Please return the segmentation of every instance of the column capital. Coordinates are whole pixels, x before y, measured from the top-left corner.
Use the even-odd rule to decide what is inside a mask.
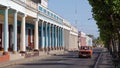
[[[42,20],[42,22],[40,23],[42,23],[46,22]]]
[[[18,13],[18,10],[14,10],[13,12]]]
[[[47,21],[46,24],[47,25],[48,25]]]
[[[39,21],[39,19],[37,18],[33,18],[33,21]]]
[[[57,25],[54,26],[57,27]]]
[[[58,28],[61,29],[61,27]]]
[[[53,24],[50,25],[53,26]]]
[[[5,7],[5,9],[10,9],[10,6],[6,6],[8,7]]]
[[[0,7],[1,10],[9,9],[9,6],[5,6],[7,7]]]
[[[20,17],[27,17],[27,15],[25,14],[20,14]]]

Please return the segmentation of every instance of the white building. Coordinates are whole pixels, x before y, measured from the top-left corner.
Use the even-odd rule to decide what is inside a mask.
[[[92,46],[92,38],[91,38],[88,36],[86,36],[86,46]]]
[[[87,35],[87,34],[83,32],[79,32],[78,36],[79,42],[79,46],[92,46],[92,38]]]
[[[0,51],[3,51],[5,56],[6,54],[8,58],[8,60],[10,60],[8,55],[9,53],[10,52],[19,53],[19,52],[26,55],[26,51],[27,52],[30,50],[39,52],[42,51],[48,51],[59,50],[63,49],[67,47],[73,48],[75,48],[71,46],[75,46],[77,45],[76,41],[77,37],[77,29],[72,26],[69,22],[65,21],[66,20],[57,14],[49,10],[48,5],[48,0],[0,0]],[[73,37],[74,38],[74,41],[70,43]],[[4,59],[3,57],[2,59]],[[38,54],[39,56],[39,53]]]

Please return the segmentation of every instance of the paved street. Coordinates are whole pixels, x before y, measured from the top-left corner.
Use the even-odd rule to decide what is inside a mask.
[[[99,54],[102,50],[101,48],[97,48],[93,50],[95,51],[94,52],[92,58],[78,58],[78,52],[77,51],[73,52],[68,52],[68,54],[60,55],[55,55],[49,58],[41,60],[34,61],[22,64],[18,65],[15,65],[7,67],[5,68],[93,68],[93,67],[96,62],[97,58]]]

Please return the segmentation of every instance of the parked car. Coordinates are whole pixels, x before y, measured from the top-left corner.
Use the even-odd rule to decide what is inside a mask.
[[[93,51],[91,46],[81,46],[79,49],[79,55],[78,53],[79,58],[82,57],[90,57],[91,59]]]

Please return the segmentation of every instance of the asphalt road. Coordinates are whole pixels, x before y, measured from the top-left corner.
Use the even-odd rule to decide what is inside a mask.
[[[41,60],[34,61],[22,64],[10,66],[5,68],[93,68],[93,67],[96,62],[97,58],[99,54],[102,50],[101,48],[96,48],[92,50],[94,51],[92,58],[78,58],[78,52],[77,51],[71,52],[73,51],[69,52],[67,53],[69,54],[59,55],[55,55],[49,58]]]

